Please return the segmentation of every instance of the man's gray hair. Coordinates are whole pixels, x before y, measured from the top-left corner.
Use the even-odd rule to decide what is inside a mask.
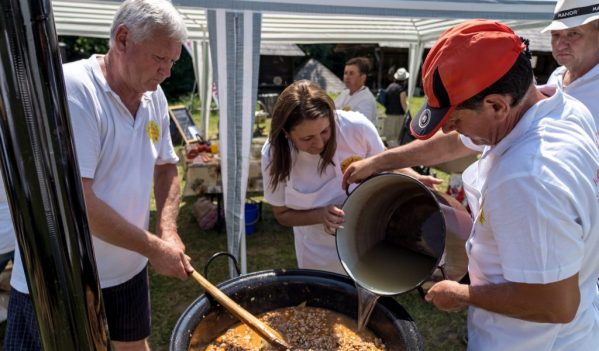
[[[133,41],[138,43],[159,32],[163,33],[174,39],[178,40],[182,42],[187,39],[187,30],[184,21],[182,17],[170,1],[164,0],[125,0],[116,13],[111,28],[109,46],[113,47],[117,28],[121,25],[125,25],[129,31]]]

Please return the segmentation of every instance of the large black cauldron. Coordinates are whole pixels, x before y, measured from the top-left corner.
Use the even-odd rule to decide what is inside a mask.
[[[253,314],[257,315],[274,309],[299,305],[305,301],[307,306],[320,307],[344,314],[357,320],[357,291],[352,280],[344,276],[321,271],[295,269],[293,270],[273,270],[251,273],[224,282],[218,286],[222,291]],[[227,329],[239,321],[213,299],[205,294],[192,303],[180,317],[172,333],[170,344],[170,351],[187,351],[193,334],[197,326],[202,341],[208,342],[220,335]],[[367,327],[383,340],[389,350],[424,350],[423,342],[414,322],[405,310],[396,301],[389,297],[381,297],[372,313]]]

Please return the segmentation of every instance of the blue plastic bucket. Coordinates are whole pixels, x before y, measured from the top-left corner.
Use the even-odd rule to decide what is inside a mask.
[[[259,218],[259,204],[254,202],[247,202],[245,205],[245,223],[246,235],[250,235],[254,233],[256,229],[256,224]]]

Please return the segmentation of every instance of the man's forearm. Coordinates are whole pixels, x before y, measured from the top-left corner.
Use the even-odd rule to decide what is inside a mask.
[[[580,300],[577,275],[562,281],[548,284],[531,284],[509,283],[479,286],[469,286],[469,298],[471,304],[487,310],[519,319],[536,322],[547,323],[566,323],[574,319]]]
[[[426,300],[433,303],[440,309],[446,311],[455,311],[470,305],[496,313],[523,320],[546,323],[567,323],[575,317],[580,300],[580,295],[578,285],[578,274],[558,282],[544,284],[504,283],[473,286],[446,280],[435,284],[427,293]]]
[[[378,172],[388,171],[403,168],[421,165],[432,166],[445,162],[476,154],[476,151],[469,149],[463,145],[457,132],[452,132],[447,134],[440,132],[427,140],[415,140],[407,144],[394,148],[388,150],[374,157],[375,166]]]
[[[92,233],[97,237],[111,244],[133,251],[137,252],[147,257],[152,253],[158,243],[154,240],[155,236],[141,228],[132,224],[124,218],[111,207],[96,196],[91,187],[93,181],[89,179],[83,179],[83,184],[88,220]]]
[[[156,230],[158,235],[161,235],[163,231],[176,231],[177,226],[176,222],[179,211],[181,195],[180,194],[180,184],[177,170],[174,164],[156,166],[154,182],[154,188],[157,216]]]

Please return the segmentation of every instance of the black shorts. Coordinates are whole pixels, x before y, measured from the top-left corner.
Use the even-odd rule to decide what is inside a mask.
[[[103,289],[102,290],[104,304],[109,330],[111,340],[118,341],[137,341],[149,337],[151,328],[150,321],[151,314],[148,275],[147,265],[141,272],[125,283],[115,286]]]
[[[41,343],[34,311],[32,301],[29,295],[21,293],[13,288],[11,288],[9,300],[7,322],[3,347],[4,351],[43,351]]]
[[[150,334],[150,318],[151,314],[147,265],[141,272],[125,283],[112,287],[102,289],[103,301],[111,340],[128,342],[141,340],[147,338]],[[38,329],[32,302],[30,296],[11,289],[9,301],[7,326],[5,330],[4,351],[42,350]]]

